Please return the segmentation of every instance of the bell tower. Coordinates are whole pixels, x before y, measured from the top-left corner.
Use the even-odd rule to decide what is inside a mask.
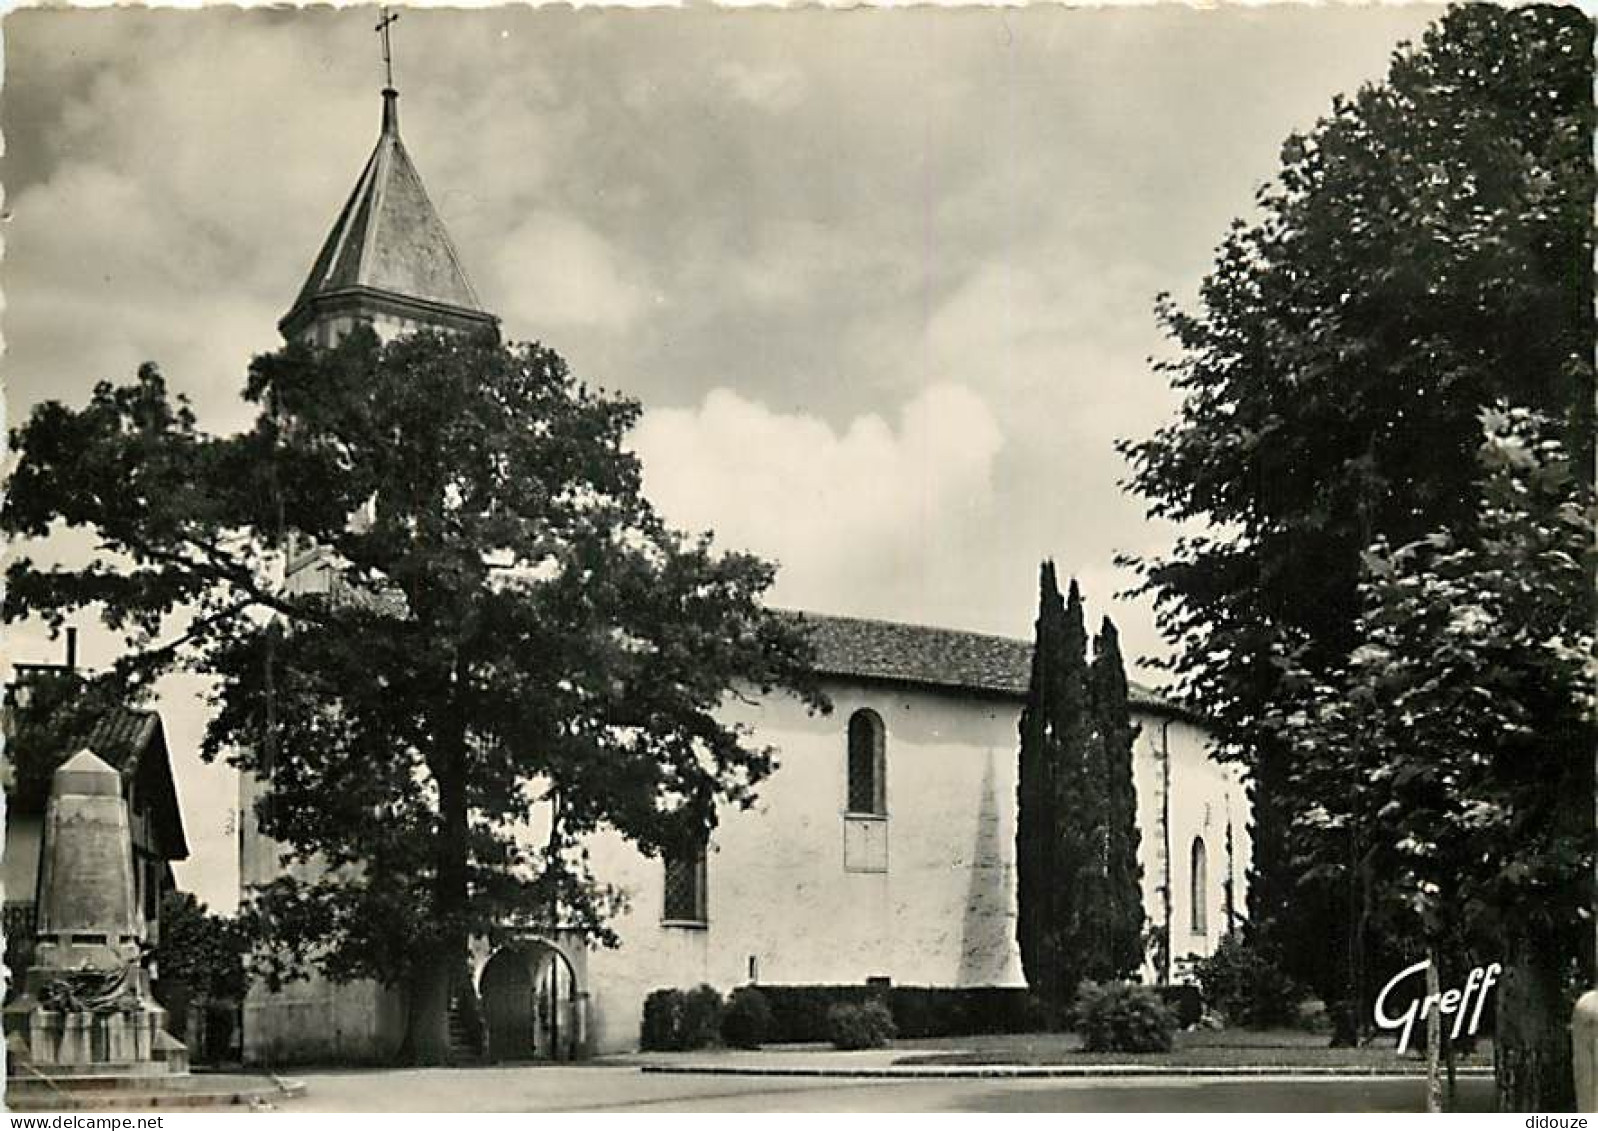
[[[385,14],[377,29],[382,34],[387,85],[383,88],[381,127],[377,144],[323,245],[293,305],[278,325],[284,338],[329,346],[358,322],[370,323],[384,339],[420,327],[497,333],[498,319],[483,309],[450,238],[401,139],[398,124],[398,94],[393,84],[388,28],[399,16]]]

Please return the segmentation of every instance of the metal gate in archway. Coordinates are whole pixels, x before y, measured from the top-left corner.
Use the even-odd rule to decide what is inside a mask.
[[[501,947],[491,955],[478,978],[488,1038],[487,1056],[493,1061],[544,1060],[572,1060],[580,1053],[585,1035],[584,1000],[571,962],[559,948],[541,940],[528,940]]]

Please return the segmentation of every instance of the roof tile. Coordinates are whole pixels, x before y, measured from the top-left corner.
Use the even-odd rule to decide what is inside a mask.
[[[1022,639],[928,626],[796,611],[784,614],[806,626],[816,651],[815,668],[821,674],[973,691],[1018,698],[1026,696],[1030,679],[1033,643]],[[1129,696],[1133,704],[1157,710],[1176,711],[1180,708],[1152,690],[1129,681]]]

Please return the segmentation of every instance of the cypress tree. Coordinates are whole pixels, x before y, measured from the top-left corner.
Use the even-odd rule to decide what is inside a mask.
[[[1130,720],[1126,682],[1113,625],[1106,621],[1090,666],[1082,598],[1074,579],[1062,601],[1053,562],[1044,561],[1040,573],[1040,598],[1029,690],[1020,725],[1017,832],[1017,932],[1024,974],[1035,993],[1058,1008],[1069,1005],[1082,978],[1101,980],[1129,976],[1141,963],[1142,901],[1131,753],[1137,730]]]
[[[1057,674],[1064,670],[1065,608],[1058,586],[1053,563],[1045,560],[1040,569],[1039,602],[1028,694],[1021,717],[1017,799],[1016,855],[1017,881],[1017,935],[1023,970],[1029,986],[1048,1002],[1058,1000],[1059,934],[1057,929],[1059,878],[1055,859],[1058,818],[1054,777],[1060,761],[1055,713]]]
[[[1131,719],[1127,681],[1116,626],[1106,616],[1095,639],[1091,673],[1094,712],[1104,765],[1105,901],[1108,925],[1103,956],[1108,978],[1124,978],[1133,975],[1142,964],[1144,916],[1137,801],[1133,771],[1134,745],[1140,729]]]
[[[1062,936],[1061,1002],[1074,1000],[1077,983],[1084,978],[1101,981],[1114,976],[1107,960],[1110,943],[1111,919],[1107,902],[1108,827],[1106,806],[1107,778],[1104,749],[1095,714],[1084,605],[1075,579],[1071,581],[1066,599],[1063,666],[1058,689],[1061,764],[1056,776],[1058,869],[1067,889],[1058,921]]]

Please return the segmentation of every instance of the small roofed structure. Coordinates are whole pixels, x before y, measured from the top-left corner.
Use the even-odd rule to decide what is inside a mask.
[[[156,920],[161,899],[173,886],[172,863],[187,858],[189,853],[164,725],[158,711],[116,706],[100,714],[63,745],[59,758],[74,750],[91,750],[119,775],[129,810],[136,896],[146,920]],[[40,860],[39,823],[45,809],[44,785],[51,769],[48,765],[19,770],[16,786],[9,795],[5,868],[7,910],[14,904],[33,904]]]

